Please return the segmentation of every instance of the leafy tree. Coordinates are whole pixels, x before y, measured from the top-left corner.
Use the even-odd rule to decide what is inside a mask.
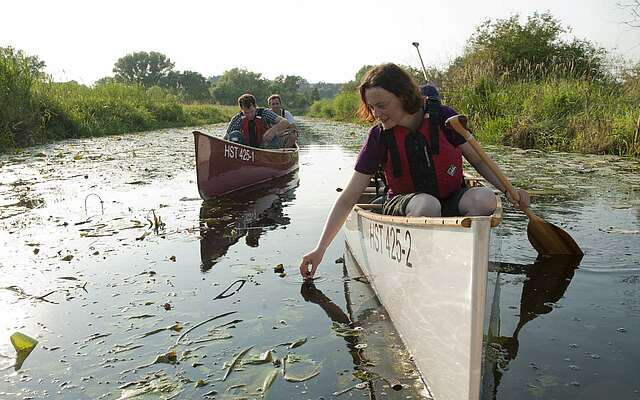
[[[109,84],[113,83],[118,82],[116,78],[109,76],[98,79],[98,80],[95,81],[94,85],[96,86]]]
[[[173,71],[169,71],[167,75],[160,80],[160,86],[164,87],[181,96],[186,101],[206,101],[211,100],[211,96],[209,92],[209,84],[205,78],[200,73],[192,71],[177,72]]]
[[[153,51],[148,53],[143,51],[129,54],[119,59],[115,64],[113,70],[115,77],[118,81],[130,84],[139,84],[145,87],[158,85],[163,78],[173,69],[175,64],[163,54]]]
[[[21,64],[26,66],[30,74],[43,76],[44,72],[43,71],[46,65],[47,64],[36,56],[29,56],[25,54],[22,50],[16,50],[10,46],[8,47],[0,47],[0,57],[7,59],[11,58],[12,59],[20,60]]]
[[[308,82],[302,77],[294,75],[288,75],[286,76],[280,75],[273,80],[270,85],[270,92],[280,94],[283,100],[284,106],[285,108],[293,110],[296,112],[303,112],[310,104],[307,96],[306,96],[301,92],[300,88],[304,86],[308,86]],[[260,104],[262,102],[259,98]]]
[[[250,93],[254,95],[258,103],[265,100],[269,94],[269,83],[267,79],[262,78],[261,74],[252,72],[245,69],[235,68],[224,72],[217,82],[212,91],[215,99],[222,104],[232,105],[237,104],[237,98],[244,93]]]
[[[357,90],[360,83],[365,74],[374,66],[371,65],[365,65],[358,70],[355,76],[355,79],[346,83],[341,86],[340,92],[351,92]]]
[[[321,99],[318,87],[313,87],[313,88],[310,94],[310,103],[312,103]]]
[[[331,83],[319,82],[314,84],[309,84],[309,87],[302,86],[302,89],[307,89],[311,88],[312,94],[312,98],[314,97],[313,92],[317,90],[319,97],[319,99],[332,98],[340,91],[342,84],[338,83]],[[315,101],[317,99],[312,99]]]
[[[562,35],[570,32],[569,28],[563,27],[558,20],[548,13],[534,13],[523,26],[520,22],[518,15],[493,22],[489,20],[478,27],[470,39],[464,54],[453,63],[452,68],[492,62],[498,74],[508,73],[516,78],[548,75],[555,76],[569,76],[599,78],[607,75],[604,63],[605,51],[584,40],[574,39],[570,42],[562,39]]]

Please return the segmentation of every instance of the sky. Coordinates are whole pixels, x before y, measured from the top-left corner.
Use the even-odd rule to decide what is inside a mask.
[[[451,0],[447,1],[411,0],[333,0],[315,1],[297,0],[268,1],[122,0],[47,1],[22,0],[4,2],[1,9],[0,30],[0,47],[12,46],[47,62],[46,70],[57,81],[75,80],[86,85],[112,74],[113,65],[122,56],[139,51],[157,51],[172,59],[177,71],[194,70],[208,77],[236,67],[244,68],[272,79],[279,75],[299,75],[311,82],[341,83],[354,79],[355,73],[364,65],[392,62],[420,67],[418,55],[411,43],[417,40],[425,64],[442,68],[462,54],[465,44],[478,25],[487,20],[503,19],[519,13],[523,22],[535,12],[549,12],[564,25],[572,28],[571,35],[608,49],[612,55],[636,62],[640,60],[640,27],[634,28],[622,23],[630,18],[630,12],[617,6],[622,0]]]

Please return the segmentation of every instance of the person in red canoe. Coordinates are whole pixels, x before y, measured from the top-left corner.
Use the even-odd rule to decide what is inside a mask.
[[[238,99],[238,104],[241,111],[232,118],[228,125],[226,134],[224,138],[227,140],[254,147],[267,148],[274,148],[289,147],[288,144],[286,132],[290,125],[286,119],[278,115],[269,109],[256,106],[256,100],[254,96],[250,94],[243,94]]]

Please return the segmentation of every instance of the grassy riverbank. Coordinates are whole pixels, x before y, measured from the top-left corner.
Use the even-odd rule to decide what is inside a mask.
[[[640,64],[617,59],[590,42],[565,36],[570,31],[549,14],[533,14],[524,24],[517,16],[480,25],[469,39],[464,53],[444,68],[427,68],[427,75],[439,89],[444,103],[469,116],[476,136],[483,142],[529,148],[639,157],[640,150]],[[310,116],[353,122],[359,101],[357,86],[369,66],[365,66],[358,71],[354,80],[343,86],[342,91],[332,99],[317,101],[310,108]],[[419,82],[423,81],[422,72],[407,66],[407,71]]]
[[[235,107],[206,104],[184,104],[178,97],[159,87],[144,88],[140,86],[117,83],[107,83],[90,87],[73,82],[61,83],[52,82],[40,71],[33,58],[8,48],[0,51],[0,138],[0,153],[28,146],[66,138],[98,136],[173,127],[194,126],[227,121],[237,111]]]
[[[640,114],[640,85],[624,84],[613,81],[607,83],[587,79],[569,78],[556,78],[510,81],[480,73],[454,77],[443,77],[439,87],[444,103],[469,116],[476,136],[484,143],[509,145],[517,147],[599,154],[612,154],[640,157],[640,136],[637,125]],[[320,101],[313,104],[309,112],[310,116],[357,123],[355,116],[360,96],[355,90],[338,94],[335,98]]]

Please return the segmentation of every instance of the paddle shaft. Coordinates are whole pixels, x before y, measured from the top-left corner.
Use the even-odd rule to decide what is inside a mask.
[[[578,245],[569,234],[560,228],[543,220],[539,217],[527,206],[523,211],[529,219],[529,223],[527,229],[527,235],[530,242],[539,254],[546,255],[569,255],[582,256],[583,252]],[[519,195],[506,177],[466,128],[466,117],[458,115],[448,118],[446,124],[463,136],[476,152],[485,165],[493,172],[495,177],[499,180],[512,199],[519,201],[520,199]]]
[[[513,199],[519,200],[519,195],[514,187],[496,164],[487,154],[469,131],[465,127],[458,116],[450,117],[445,123],[450,126],[458,133],[464,137],[471,146],[472,146],[483,162],[493,173],[504,187],[505,191],[508,192]],[[527,207],[524,211],[527,215],[532,214],[531,210]]]
[[[428,79],[425,66],[423,62],[419,48],[419,43],[417,42],[412,42],[413,46],[415,46],[416,50],[417,50],[422,67],[422,71],[424,76],[425,82],[428,82]]]

